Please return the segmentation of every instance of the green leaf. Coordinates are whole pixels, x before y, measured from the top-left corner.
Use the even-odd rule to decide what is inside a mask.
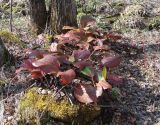
[[[82,73],[85,75],[92,77],[90,76],[92,76],[92,72],[90,68],[89,67],[85,67],[81,72]]]
[[[103,67],[102,74],[105,80],[107,77],[107,71],[106,67]]]
[[[104,78],[102,74],[103,73],[98,73],[98,81],[104,80]]]

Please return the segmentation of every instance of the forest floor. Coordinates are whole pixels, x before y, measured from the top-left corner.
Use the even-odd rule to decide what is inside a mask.
[[[160,26],[157,28],[153,27],[153,29],[149,30],[149,26],[141,29],[137,25],[133,28],[130,27],[126,29],[126,25],[116,31],[123,36],[123,39],[111,44],[111,48],[116,52],[122,56],[123,61],[115,72],[125,78],[124,83],[120,88],[121,96],[117,103],[115,103],[116,110],[114,110],[113,116],[110,124],[123,125],[127,125],[136,123],[138,125],[160,125],[160,68]],[[15,72],[17,68],[22,62],[25,57],[25,48],[33,48],[39,46],[37,43],[37,36],[33,35],[28,27],[29,27],[29,17],[27,16],[25,17],[17,17],[13,18],[13,25],[14,33],[18,34],[22,43],[15,43],[11,40],[4,42],[10,53],[12,53],[15,58],[16,63],[11,65],[12,66],[4,65],[0,70],[0,91],[1,95],[0,108],[0,121],[6,122],[11,121],[15,123],[17,119],[12,120],[16,115],[17,106],[19,99],[23,94],[25,90],[32,86],[32,82],[28,82],[27,77],[23,75],[15,78]],[[9,19],[0,19],[0,28],[5,30],[9,29]],[[106,18],[105,12],[97,13],[100,15],[95,18],[103,17],[103,21],[110,27],[112,28],[115,26],[107,22],[112,18]],[[154,10],[158,6],[156,2],[150,3],[149,2],[147,6],[153,6]],[[146,16],[141,23],[146,22],[150,17],[146,18]],[[121,22],[121,17],[117,17],[111,20],[120,20]],[[129,5],[128,3],[122,11],[121,9],[121,13],[123,13],[125,9]],[[159,11],[159,16],[158,20],[160,23],[160,8]],[[142,51],[139,51],[139,48],[142,48]],[[21,44],[25,45],[22,48]],[[132,6],[136,4],[131,3]],[[151,18],[155,17],[154,14]]]

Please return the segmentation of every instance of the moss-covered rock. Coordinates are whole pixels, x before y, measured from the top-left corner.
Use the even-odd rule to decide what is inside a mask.
[[[79,105],[71,105],[69,101],[65,98],[64,98],[60,100],[56,101],[53,96],[40,94],[37,92],[38,88],[36,87],[34,87],[27,91],[23,98],[20,100],[19,111],[21,115],[21,120],[19,121],[28,121],[32,124],[39,122],[42,124],[44,121],[45,119],[46,124],[51,121],[52,117],[54,119],[58,119],[61,121],[63,121],[69,123],[75,123],[75,124],[79,123],[84,125],[90,122],[100,114],[100,108],[97,106]],[[37,117],[37,114],[41,114],[41,117]]]
[[[115,16],[120,15],[120,14],[124,9],[126,5],[124,1],[114,1],[110,3],[110,4],[102,2],[100,5],[96,5],[99,6],[96,8],[98,8],[97,12],[101,14],[105,14],[107,16]]]
[[[5,47],[1,38],[0,39],[0,66],[1,66],[5,63],[9,61],[10,57],[9,53]]]
[[[126,6],[124,5],[126,4],[122,1],[118,1],[111,3],[111,6],[117,8]]]
[[[117,18],[119,19],[115,21],[113,25],[113,29],[119,30],[120,29],[129,28],[136,29],[136,28],[140,29],[144,29],[146,26],[144,22],[144,18],[139,16],[120,16],[120,18]]]
[[[5,30],[1,30],[3,31],[0,31],[0,36],[4,41],[12,44],[16,44],[21,47],[22,47],[26,46],[23,44],[18,36],[18,35],[15,34],[11,32]]]
[[[140,17],[148,16],[149,12],[147,11],[145,7],[139,4],[135,5],[128,5],[125,9],[122,14],[122,16],[142,16]]]
[[[145,20],[146,16],[148,16],[149,13],[148,12],[145,7],[139,4],[135,5],[130,5],[126,7],[124,11],[120,14],[119,18],[114,22],[113,29],[117,29],[116,30],[128,28],[134,29],[139,28],[137,29],[142,29],[146,28]]]
[[[112,7],[114,11],[115,9],[115,15],[120,14],[121,11],[122,13],[122,9],[123,11],[126,5],[124,2],[125,1],[117,1],[112,3],[111,2],[111,7]]]

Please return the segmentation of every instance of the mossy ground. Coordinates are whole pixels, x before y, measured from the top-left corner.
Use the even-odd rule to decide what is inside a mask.
[[[6,30],[2,30],[1,32],[0,30],[0,36],[3,40],[4,38],[4,42],[5,41],[12,44],[16,44],[21,47],[22,47],[26,46],[21,42],[21,40],[18,35],[15,34]]]
[[[160,16],[154,16],[156,17],[151,17],[147,19],[146,24],[149,28],[154,29],[160,30]]]
[[[28,117],[29,117],[32,122],[35,123],[38,121],[44,122],[43,121],[42,119],[46,119],[45,120],[47,119],[43,117],[39,118],[35,117],[36,116],[35,114],[36,112],[46,114],[46,113],[48,114],[47,117],[50,117],[58,119],[61,121],[64,121],[68,123],[81,123],[85,124],[91,121],[100,114],[100,108],[96,106],[80,105],[71,105],[69,101],[65,98],[61,99],[63,100],[56,101],[53,99],[55,98],[50,95],[46,95],[38,94],[37,92],[38,88],[37,87],[31,88],[24,96],[21,100],[20,103],[20,113],[22,117],[22,120],[25,120],[27,116]],[[27,114],[26,112],[27,110]],[[29,109],[31,110],[28,110]]]

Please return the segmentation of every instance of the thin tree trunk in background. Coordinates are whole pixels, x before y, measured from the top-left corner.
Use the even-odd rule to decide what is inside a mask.
[[[62,30],[63,26],[77,26],[77,11],[76,4],[74,0],[52,0],[51,5],[51,29],[53,33],[60,33]]]
[[[47,13],[46,9],[45,0],[29,0],[30,4],[31,20],[32,31],[36,33],[37,34],[39,34],[43,32],[45,28],[46,24],[47,17]]]
[[[13,31],[12,22],[13,21],[12,8],[13,0],[10,0],[10,31],[12,32]]]

